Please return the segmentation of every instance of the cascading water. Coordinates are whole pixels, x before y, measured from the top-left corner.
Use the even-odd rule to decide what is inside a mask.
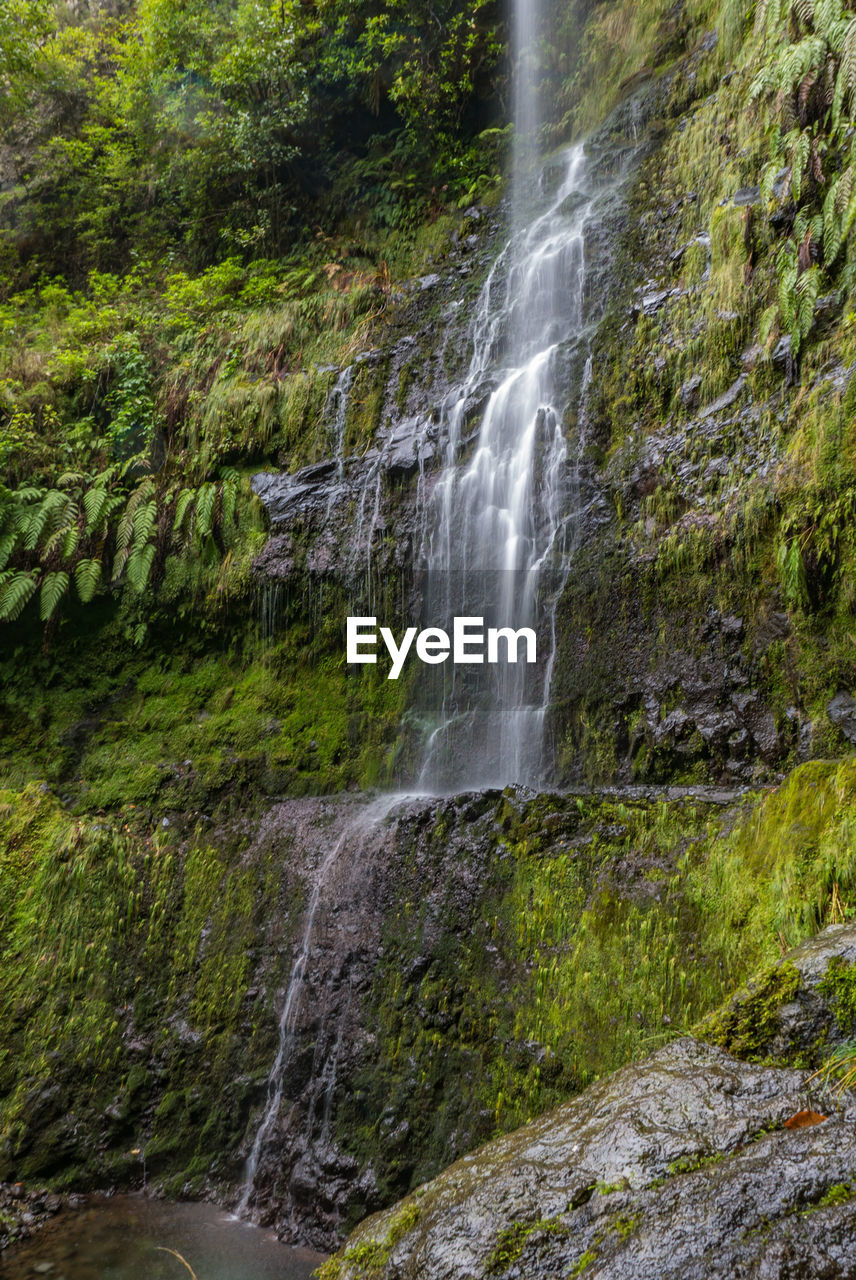
[[[544,731],[552,667],[554,608],[567,572],[577,510],[576,458],[570,458],[562,420],[574,397],[570,347],[582,336],[584,292],[584,230],[591,203],[585,187],[586,163],[583,147],[575,147],[558,160],[562,178],[550,197],[542,193],[556,162],[541,173],[541,208],[527,225],[515,231],[485,282],[472,329],[473,354],[466,380],[448,396],[442,410],[447,443],[444,468],[428,506],[423,551],[425,613],[433,625],[450,626],[454,616],[483,617],[494,626],[535,629],[542,658],[534,669],[523,663],[499,665],[492,674],[445,667],[426,702],[438,720],[429,740],[420,781],[426,789],[543,781],[548,765],[544,758]],[[474,409],[481,405],[481,422],[475,435],[469,428]],[[581,398],[585,383],[580,379],[575,393]]]
[[[556,646],[556,605],[567,578],[581,509],[578,458],[585,431],[585,400],[588,378],[584,251],[586,226],[596,197],[582,145],[545,161],[538,154],[538,0],[515,0],[516,124],[510,236],[482,287],[470,328],[471,356],[466,375],[435,411],[402,424],[359,461],[359,484],[350,479],[344,452],[345,418],[355,367],[342,371],[329,399],[337,478],[326,505],[328,517],[341,492],[356,492],[348,569],[353,580],[364,573],[371,610],[372,545],[389,458],[403,431],[409,431],[418,463],[418,504],[422,525],[416,585],[427,624],[451,630],[453,617],[483,617],[487,626],[535,629],[540,662],[477,668],[431,667],[416,702],[430,728],[418,784],[424,792],[460,790],[510,783],[539,784],[550,771],[545,733]],[[359,912],[359,892],[370,893],[369,850],[378,850],[382,823],[402,797],[386,796],[349,821],[317,865],[279,1021],[279,1045],[268,1080],[266,1101],[250,1150],[237,1213],[249,1217],[284,1163],[292,1185],[307,1187],[306,1167],[325,1164],[343,1038],[354,995],[340,956],[324,971],[321,923],[328,907],[336,917],[336,935],[346,927],[341,911]],[[312,996],[318,1007],[311,1076],[300,1113],[294,1109],[290,1079],[297,1070],[299,1024]],[[425,469],[436,448],[442,450],[439,471]],[[274,1144],[285,1129],[288,1153]],[[337,997],[328,1005],[322,984]]]
[[[290,973],[279,1022],[279,1040],[277,1053],[268,1077],[266,1103],[247,1159],[243,1185],[235,1212],[238,1217],[247,1217],[251,1212],[260,1164],[274,1135],[285,1095],[288,1071],[292,1062],[299,1019],[305,1012],[305,997],[312,982],[319,976],[311,971],[311,962],[316,944],[320,918],[331,897],[333,881],[338,875],[343,894],[353,899],[361,856],[394,808],[408,798],[400,794],[386,794],[362,807],[348,819],[338,837],[332,840],[318,865],[304,915],[302,932]],[[335,1046],[329,1062],[322,1071],[328,1078],[324,1080],[323,1127],[322,1137],[326,1139],[329,1129],[330,1100],[334,1089],[337,1053]],[[307,1122],[311,1126],[311,1113]]]
[[[538,156],[540,0],[515,0],[513,25],[516,59],[511,236],[482,289],[471,332],[472,355],[467,376],[442,405],[442,432],[446,441],[444,468],[427,506],[422,553],[424,614],[431,624],[451,629],[454,617],[484,617],[486,625],[536,631],[540,659],[537,665],[501,663],[492,669],[447,666],[427,676],[420,703],[430,728],[419,784],[429,790],[516,783],[539,785],[549,773],[545,732],[555,649],[555,608],[566,579],[579,506],[577,457],[570,457],[563,421],[569,408],[585,396],[585,384],[571,350],[583,339],[584,285],[584,233],[593,198],[586,188],[586,158],[581,145],[544,164]]]

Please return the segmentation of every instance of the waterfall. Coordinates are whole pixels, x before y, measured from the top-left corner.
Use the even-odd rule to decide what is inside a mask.
[[[235,1212],[241,1218],[250,1216],[260,1163],[273,1140],[285,1093],[289,1069],[295,1049],[299,1019],[305,1012],[306,997],[312,981],[319,976],[311,971],[310,961],[317,939],[320,909],[330,894],[335,874],[344,879],[343,893],[353,892],[358,860],[368,846],[370,838],[378,833],[393,809],[408,798],[401,794],[388,794],[379,797],[363,807],[346,822],[338,838],[333,839],[319,861],[303,918],[302,933],[292,965],[279,1019],[277,1052],[268,1077],[266,1101],[245,1166],[244,1180]],[[329,1135],[330,1109],[335,1082],[338,1053],[338,1043],[324,1071],[323,1138]]]
[[[564,422],[568,409],[585,396],[583,377],[573,386],[573,349],[583,341],[585,224],[594,198],[587,188],[587,163],[582,145],[544,163],[538,155],[539,0],[516,0],[513,19],[516,50],[514,159],[511,234],[482,288],[471,328],[472,355],[467,375],[441,406],[441,430],[446,443],[443,468],[427,502],[421,558],[425,617],[434,625],[450,629],[454,616],[482,617],[489,626],[535,629],[541,658],[536,668],[502,663],[494,669],[446,667],[426,673],[417,699],[430,729],[419,784],[429,790],[518,783],[537,785],[550,773],[544,741],[555,652],[555,609],[566,579],[578,510],[577,452],[571,457]]]
[[[384,518],[381,506],[391,460],[405,433],[416,457],[415,590],[401,611],[419,598],[426,625],[452,630],[453,617],[482,617],[487,627],[533,628],[538,636],[539,663],[424,667],[419,674],[411,713],[426,729],[418,788],[432,793],[517,783],[537,786],[548,779],[552,762],[546,741],[556,647],[556,609],[570,570],[582,511],[579,467],[586,429],[586,397],[591,375],[585,269],[585,233],[599,196],[594,171],[581,144],[546,158],[539,154],[539,0],[515,0],[515,138],[508,238],[485,279],[468,323],[469,365],[438,405],[378,433],[378,438],[359,459],[344,459],[345,420],[356,367],[342,369],[327,402],[337,472],[326,502],[327,515],[348,503],[349,578],[364,583],[362,610],[374,613],[372,541]],[[311,884],[279,1020],[277,1049],[247,1161],[237,1212],[244,1218],[256,1213],[271,1184],[314,1196],[313,1169],[324,1165],[332,1137],[337,1078],[354,1006],[360,1007],[345,960],[324,954],[326,932],[355,931],[361,894],[371,894],[371,866],[381,846],[385,819],[404,797],[391,794],[365,807],[325,844]],[[309,1009],[317,1022],[309,1085],[299,1081]]]

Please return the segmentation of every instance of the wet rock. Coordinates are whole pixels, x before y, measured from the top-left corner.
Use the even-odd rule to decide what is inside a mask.
[[[683,405],[687,408],[691,410],[697,407],[699,401],[702,382],[701,375],[695,374],[680,387],[679,396]]]
[[[741,361],[744,371],[751,372],[757,365],[763,354],[763,348],[758,342],[745,349],[741,356]]]
[[[641,314],[647,317],[656,315],[676,291],[671,289],[649,291],[643,294],[638,304],[634,307],[632,315],[634,319]]]
[[[819,1064],[820,1056],[856,1034],[856,1015],[848,994],[856,985],[856,924],[830,926],[811,939],[791,950],[779,963],[739,992],[720,1010],[703,1020],[698,1034],[724,1048],[762,1060]]]
[[[43,1190],[28,1190],[22,1183],[0,1183],[0,1252],[11,1244],[28,1239],[37,1234],[46,1223],[66,1209],[74,1210],[85,1206],[85,1198],[79,1195],[61,1195]],[[42,1270],[46,1275],[45,1266],[50,1269],[54,1264],[42,1264]],[[34,1270],[39,1271],[38,1265]]]
[[[784,369],[789,366],[793,359],[792,350],[792,345],[790,335],[785,335],[778,342],[772,354],[772,361],[775,367],[779,369]]]
[[[828,702],[827,713],[831,722],[838,728],[851,743],[856,743],[856,702],[851,695],[844,691],[840,691]]]
[[[726,710],[721,712],[715,712],[700,718],[697,724],[698,731],[702,738],[707,742],[722,746],[737,727],[737,721],[733,714]]]
[[[761,204],[761,195],[760,186],[754,185],[741,188],[732,196],[733,204],[739,207],[746,206]]]
[[[670,739],[679,740],[692,730],[693,724],[692,718],[681,708],[676,708],[667,715],[655,731],[656,740],[661,743]]]
[[[745,374],[741,374],[735,382],[719,397],[704,409],[702,416],[706,418],[718,413],[732,406],[740,397],[747,380]]]
[[[783,1122],[814,1099],[803,1072],[751,1066],[693,1039],[684,1039],[594,1085],[573,1102],[462,1159],[400,1206],[368,1221],[351,1236],[350,1250],[378,1242],[381,1261],[371,1274],[391,1280],[455,1280],[500,1275],[516,1280],[540,1280],[585,1272],[612,1280],[651,1280],[768,1275],[808,1276],[822,1246],[826,1277],[847,1277],[856,1206],[848,1197],[829,1196],[830,1188],[849,1184],[856,1155],[855,1111],[845,1110],[810,1128],[788,1130]],[[340,1280],[354,1280],[365,1273],[344,1254]],[[776,1269],[784,1256],[801,1270]],[[800,1211],[816,1210],[808,1231]]]

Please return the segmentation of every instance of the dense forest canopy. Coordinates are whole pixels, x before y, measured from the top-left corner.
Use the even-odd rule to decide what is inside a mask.
[[[397,225],[420,216],[440,189],[461,196],[479,177],[477,157],[466,153],[475,135],[501,116],[505,80],[502,19],[494,3],[356,3],[235,0],[213,4],[167,0],[75,8],[34,0],[13,5],[3,39],[5,165],[17,182],[4,201],[17,255],[35,273],[48,267],[80,279],[88,269],[111,270],[135,257],[169,254],[197,268],[232,254],[283,253],[321,217],[328,226],[348,208],[362,207],[376,224]]]

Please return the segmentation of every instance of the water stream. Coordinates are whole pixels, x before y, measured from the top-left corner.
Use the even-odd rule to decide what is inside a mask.
[[[540,662],[479,669],[432,666],[417,698],[424,722],[430,725],[418,789],[432,793],[514,783],[538,784],[550,771],[544,737],[556,645],[555,607],[567,577],[580,503],[577,464],[580,436],[569,446],[565,419],[571,406],[584,425],[584,234],[593,201],[582,145],[545,162],[538,152],[538,66],[539,0],[515,0],[516,90],[510,235],[482,287],[469,330],[471,356],[465,377],[444,398],[437,423],[433,414],[411,424],[417,454],[429,435],[442,442],[442,465],[430,478],[420,465],[421,539],[417,565],[424,615],[431,625],[450,629],[455,616],[483,617],[489,626],[535,629],[539,640]],[[321,855],[312,883],[279,1020],[279,1043],[247,1162],[237,1213],[242,1217],[258,1214],[262,1189],[270,1188],[274,1141],[282,1129],[300,1019],[310,998],[321,999],[307,1113],[284,1123],[299,1159],[329,1139],[340,1045],[351,996],[339,1002],[339,1024],[330,1026],[317,968],[320,962],[316,936],[322,903],[339,910],[359,877],[362,851],[402,797],[388,795],[360,809]],[[369,453],[354,519],[353,553],[364,567],[371,601],[372,538],[377,525],[386,444]],[[344,427],[354,367],[342,371],[328,401],[340,486],[344,476]]]
[[[585,380],[569,386],[569,345],[583,334],[584,234],[594,196],[587,191],[585,152],[579,145],[559,157],[560,181],[548,195],[548,181],[558,167],[556,159],[541,171],[529,221],[514,232],[490,272],[477,306],[471,332],[472,356],[467,376],[442,405],[445,463],[428,505],[422,553],[425,612],[433,624],[450,630],[454,616],[485,618],[487,625],[536,630],[540,661],[532,667],[522,661],[483,670],[444,665],[423,703],[435,720],[419,781],[428,790],[519,783],[539,785],[549,772],[544,733],[555,640],[553,613],[567,574],[578,507],[577,448],[571,454],[563,425],[569,405],[584,394]],[[480,421],[475,432],[470,424],[475,409]]]
[[[282,1106],[288,1072],[295,1046],[296,1031],[312,975],[308,970],[316,938],[320,908],[326,897],[332,897],[331,881],[337,876],[344,901],[358,879],[360,857],[393,809],[408,798],[399,794],[385,794],[359,808],[356,813],[347,817],[341,833],[331,841],[317,868],[303,917],[302,932],[290,973],[280,1016],[278,1050],[268,1077],[267,1098],[246,1164],[243,1186],[235,1212],[240,1219],[252,1212],[259,1167],[267,1146],[273,1138]],[[335,1047],[322,1074],[324,1098],[323,1109],[325,1135],[329,1128],[329,1112],[336,1081],[337,1054]],[[311,1114],[306,1122],[311,1130]]]

